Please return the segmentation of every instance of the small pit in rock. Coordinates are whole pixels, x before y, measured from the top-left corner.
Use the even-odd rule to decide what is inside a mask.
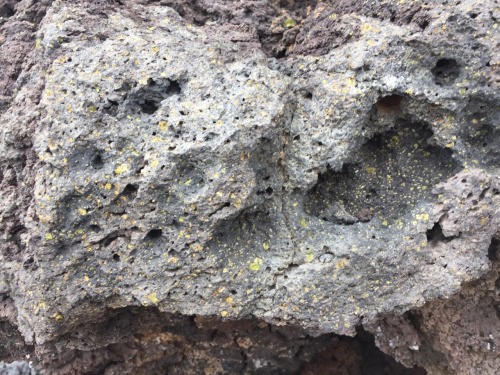
[[[444,86],[452,84],[460,75],[460,67],[455,59],[441,59],[437,61],[435,66],[432,70],[432,75],[433,73],[435,83],[440,86]]]
[[[93,158],[91,163],[93,168],[97,170],[102,169],[104,165],[104,162],[101,156],[101,155],[98,154]]]
[[[185,160],[179,160],[176,166],[176,171],[175,169],[174,175],[176,179],[176,185],[174,190],[180,191],[184,194],[193,194],[205,185],[204,175],[202,166],[200,161],[192,160],[193,161]]]
[[[403,99],[403,96],[394,94],[395,95],[391,95],[383,97],[377,101],[376,106],[377,110],[387,113],[397,113],[401,112],[400,105]]]
[[[130,93],[129,99],[124,102],[126,108],[134,113],[142,113],[147,115],[151,115],[157,112],[160,106],[162,101],[175,95],[180,95],[182,90],[179,82],[174,80],[160,79],[155,80],[151,78],[147,81],[147,85],[142,86],[134,92]]]
[[[153,100],[144,100],[144,102],[140,103],[141,111],[147,114],[151,114],[155,113],[158,109],[160,104]]]
[[[146,239],[151,240],[156,240],[162,237],[163,231],[160,229],[153,229],[149,231],[146,237]]]
[[[440,242],[449,242],[455,238],[457,238],[454,236],[446,237],[443,232],[440,223],[435,223],[431,229],[427,230],[426,235],[427,240],[430,244],[431,246],[435,245]]]
[[[131,184],[127,184],[123,191],[121,195],[123,197],[127,199],[125,200],[131,200],[135,199],[137,195],[138,189],[137,185]]]
[[[0,17],[9,18],[13,16],[16,12],[15,13],[14,5],[12,1],[7,1],[0,5]]]
[[[488,257],[492,262],[500,260],[500,240],[496,238],[492,238],[490,245],[488,249]]]

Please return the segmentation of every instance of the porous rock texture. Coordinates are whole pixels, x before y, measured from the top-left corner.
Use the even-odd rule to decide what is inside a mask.
[[[422,1],[204,0],[114,1],[8,0],[0,3],[0,359],[11,361],[30,356],[30,364],[49,374],[202,373],[360,373],[497,374],[500,367],[500,291],[498,242],[500,237],[500,162],[498,1]],[[374,348],[369,331],[378,347],[410,369],[405,369]],[[23,363],[0,371],[36,371]]]

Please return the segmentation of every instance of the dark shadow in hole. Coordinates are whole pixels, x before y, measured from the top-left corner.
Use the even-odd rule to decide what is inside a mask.
[[[488,257],[492,262],[500,260],[500,240],[496,238],[492,238],[490,245],[488,249]]]
[[[434,76],[434,80],[437,85],[442,86],[450,85],[459,77],[460,73],[460,67],[455,59],[441,59],[437,61],[436,66],[432,69],[432,73]]]
[[[100,241],[98,242],[101,243],[102,243],[104,247],[107,247],[111,245],[119,236],[119,234],[115,232],[113,232]]]
[[[273,194],[274,190],[272,187],[269,187],[264,190],[259,190],[255,193],[258,195],[265,195],[263,194],[269,195],[269,196]]]
[[[23,264],[23,268],[27,269],[31,267],[34,263],[34,258],[35,257],[32,256],[28,257],[28,258],[24,260]]]
[[[430,24],[428,20],[424,20],[418,23],[419,27],[423,30],[425,30],[429,25]]]
[[[181,93],[181,89],[180,84],[176,81],[170,81],[170,83],[168,87],[167,88],[167,95],[174,95],[179,94]]]
[[[107,103],[103,106],[103,111],[109,115],[112,116],[116,116],[116,115],[118,111],[119,104],[117,101],[111,100],[108,99]]]
[[[104,166],[104,162],[101,156],[101,155],[98,154],[94,156],[91,163],[93,168],[99,170],[103,168]]]
[[[137,195],[138,189],[137,185],[131,184],[127,184],[122,193],[122,196],[127,198],[127,200],[131,200],[135,199]]]
[[[439,223],[435,223],[433,227],[426,232],[427,242],[435,241],[437,242],[445,239],[444,233],[443,235],[442,229]]]
[[[161,238],[163,231],[160,229],[151,229],[146,236],[146,239],[151,240],[155,240]]]
[[[231,204],[228,202],[226,202],[223,204],[218,208],[214,211],[208,215],[210,217],[216,214],[225,208],[230,207]]]
[[[401,112],[400,107],[401,101],[403,100],[403,96],[395,94],[387,96],[381,98],[377,101],[376,106],[377,110],[382,112],[389,113],[397,113]]]
[[[172,96],[181,94],[181,87],[179,82],[174,80],[160,80],[156,81],[151,78],[147,81],[147,85],[142,87],[134,93],[130,95],[131,102],[139,106],[139,110],[143,113],[150,115],[154,114],[159,108],[162,101]]]
[[[356,337],[336,336],[329,346],[317,353],[303,365],[298,373],[305,374],[341,374],[345,373],[363,375],[426,375],[426,370],[417,367],[411,368],[407,368],[397,362],[390,356],[378,349],[375,343],[374,337],[360,326],[358,326]]]
[[[144,102],[140,104],[140,105],[142,112],[146,113],[147,114],[153,114],[157,111],[159,107],[158,103],[152,100],[144,100]]]
[[[97,233],[98,233],[102,230],[100,226],[93,224],[89,226],[89,229],[94,232]]]
[[[439,222],[438,222],[434,224],[434,225],[431,229],[427,230],[426,235],[428,243],[432,245],[436,244],[439,242],[449,242],[458,237],[456,236],[452,236],[446,237],[443,232],[441,226]]]
[[[1,5],[0,6],[0,17],[8,18],[12,17],[15,13],[15,11],[11,4],[6,3]]]

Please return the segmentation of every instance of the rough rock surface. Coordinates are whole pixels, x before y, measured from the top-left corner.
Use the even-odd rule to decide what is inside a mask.
[[[49,373],[218,373],[322,373],[396,373],[403,370],[382,353],[367,354],[370,331],[380,349],[406,366],[419,366],[431,374],[497,374],[500,341],[498,262],[497,250],[500,233],[500,154],[498,1],[276,1],[271,0],[49,1],[22,0],[0,2],[0,338],[0,360],[11,361],[30,355]],[[380,366],[369,369],[371,357]]]
[[[419,365],[428,369],[428,373],[443,374],[492,374],[497,372],[500,367],[498,327],[498,320],[500,316],[500,295],[499,261],[500,249],[498,239],[492,243],[490,255],[496,262],[492,270],[481,279],[470,282],[463,286],[462,290],[450,299],[429,302],[418,310],[411,310],[402,316],[386,317],[370,327],[373,331],[379,347],[407,366]]]

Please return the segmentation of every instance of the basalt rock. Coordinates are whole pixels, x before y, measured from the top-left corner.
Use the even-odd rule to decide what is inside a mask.
[[[498,242],[500,237],[500,134],[498,80],[498,7],[495,1],[376,2],[354,1],[102,1],[22,1],[6,1],[0,8],[0,122],[0,335],[0,360],[11,361],[30,357],[31,365],[53,374],[192,373],[365,373],[494,374],[498,368],[499,332]],[[369,331],[382,351],[411,369],[406,370],[375,348]]]

